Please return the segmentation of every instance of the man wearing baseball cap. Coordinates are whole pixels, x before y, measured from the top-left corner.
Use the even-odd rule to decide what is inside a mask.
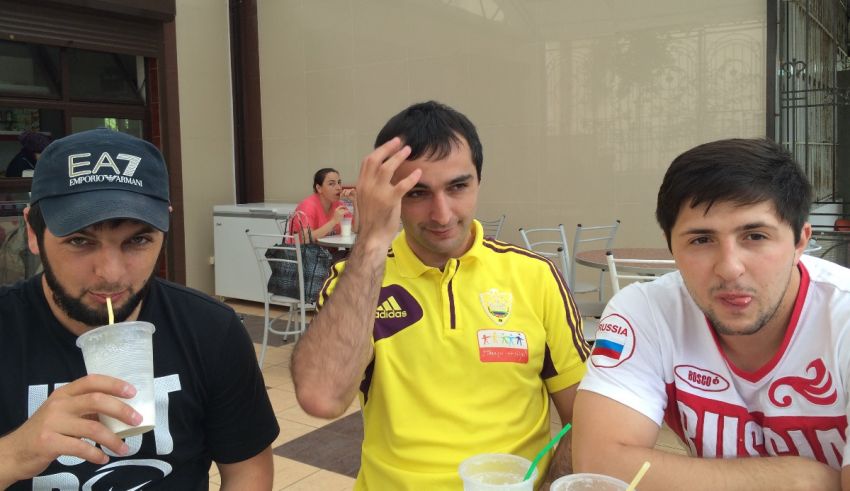
[[[270,445],[279,431],[249,337],[232,309],[203,294],[153,276],[168,228],[170,212],[167,171],[161,154],[152,144],[116,131],[99,129],[78,133],[51,143],[41,156],[33,180],[30,206],[25,212],[30,251],[39,255],[45,272],[0,290],[0,449],[0,489],[90,489],[96,484],[98,489],[207,489],[211,462],[218,463],[223,489],[271,489],[273,469]],[[134,396],[135,388],[121,380],[101,375],[87,375],[76,337],[108,322],[107,299],[113,304],[115,321],[140,320],[153,323],[156,429],[122,440],[96,420],[101,413],[135,426],[142,417],[120,399]]]

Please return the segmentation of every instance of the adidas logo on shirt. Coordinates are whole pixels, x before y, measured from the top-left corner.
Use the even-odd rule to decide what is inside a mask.
[[[390,296],[376,308],[375,315],[376,319],[382,319],[403,318],[407,316],[407,312],[400,307],[394,297]]]

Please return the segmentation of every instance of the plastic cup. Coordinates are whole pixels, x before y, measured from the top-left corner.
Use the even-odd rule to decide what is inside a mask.
[[[132,384],[138,392],[132,399],[121,399],[143,416],[142,422],[136,426],[128,425],[111,417],[100,414],[99,420],[119,437],[124,438],[144,433],[154,428],[155,422],[155,408],[152,343],[152,335],[156,328],[148,322],[131,321],[102,326],[87,332],[78,337],[76,344],[81,349],[88,374],[108,375]]]
[[[341,235],[345,237],[351,236],[352,232],[352,217],[343,217],[341,221]]]
[[[534,491],[534,482],[538,474],[538,469],[534,469],[532,476],[527,481],[523,479],[531,464],[529,460],[516,455],[496,453],[492,454],[480,454],[466,459],[459,465],[459,473],[464,485],[464,491]]]
[[[551,484],[550,491],[626,491],[629,484],[616,478],[599,474],[587,473],[578,473],[560,477]]]

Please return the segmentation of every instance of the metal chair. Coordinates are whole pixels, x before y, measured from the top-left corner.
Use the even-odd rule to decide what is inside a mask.
[[[565,231],[563,225],[559,224],[556,228],[534,228],[528,229],[520,228],[519,231],[526,248],[531,251],[548,258],[554,262],[557,267],[561,270],[562,275],[566,278],[570,278],[569,255],[569,249]],[[572,284],[569,285],[572,290]]]
[[[484,236],[488,238],[497,239],[500,233],[502,227],[506,218],[506,214],[503,214],[497,218],[493,220],[483,220],[479,219],[479,221],[482,225],[484,232]]]
[[[284,216],[282,216],[275,218],[276,225],[281,234],[289,234],[289,224],[292,218],[293,214],[289,214]]]
[[[575,255],[581,250],[594,249],[603,249],[610,250],[613,246],[614,240],[620,224],[620,220],[616,220],[612,225],[586,226],[577,224],[573,242],[572,253],[570,256],[570,273],[568,281],[574,293],[587,293],[598,292],[598,301],[602,303],[604,296],[604,270],[599,270],[599,279],[597,283],[577,282],[575,277],[576,265]],[[593,245],[588,248],[588,244]]]
[[[559,224],[556,228],[540,228],[526,229],[520,228],[519,231],[526,248],[553,261],[567,279],[570,275],[569,252],[566,235],[563,225]],[[604,302],[587,302],[576,299],[576,304],[583,319],[584,327],[583,331],[585,339],[590,342],[594,341],[599,318],[605,306]],[[568,283],[569,288],[574,292],[573,285]]]
[[[305,303],[304,270],[300,244],[298,235],[277,235],[252,233],[246,229],[246,234],[251,244],[260,272],[260,276],[264,293],[264,324],[262,346],[258,362],[261,369],[268,344],[268,333],[279,335],[285,338],[291,336],[296,340],[307,329],[306,310],[315,310],[315,303]],[[271,262],[296,264],[299,289],[299,297],[295,298],[274,294],[268,291],[268,284],[272,271]],[[288,307],[288,316],[285,327],[281,330],[273,327],[274,322],[280,319],[286,312],[282,313],[274,318],[270,317],[270,305],[278,305]],[[291,251],[296,259],[270,258],[266,257],[267,250]],[[294,316],[297,310],[299,316],[297,322],[294,322]]]
[[[606,257],[612,290],[614,294],[620,291],[620,280],[643,281],[651,281],[657,279],[659,276],[676,270],[675,261],[664,259],[615,258],[612,252],[606,252]],[[618,264],[625,267],[632,265],[652,265],[653,267],[647,271],[637,272],[628,272],[618,271],[617,266]]]

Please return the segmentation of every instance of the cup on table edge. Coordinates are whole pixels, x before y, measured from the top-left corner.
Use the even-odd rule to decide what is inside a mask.
[[[155,422],[155,407],[152,338],[155,328],[151,323],[140,321],[129,321],[99,327],[80,335],[75,343],[81,349],[88,374],[99,374],[108,375],[122,380],[134,386],[138,392],[133,398],[121,400],[135,409],[143,418],[140,424],[136,426],[129,425],[111,417],[99,414],[99,421],[121,438],[125,438],[144,433],[154,428]]]
[[[550,491],[624,491],[628,489],[628,483],[622,481],[616,478],[604,475],[591,473],[578,473],[560,477],[551,484]]]
[[[350,237],[352,234],[352,217],[347,214],[342,219],[340,223],[341,231],[341,236],[346,237]]]
[[[538,475],[538,468],[534,469],[532,476],[527,481],[523,479],[531,464],[529,460],[517,455],[498,453],[486,453],[472,456],[464,460],[459,466],[458,470],[464,486],[464,491],[533,491],[535,481]]]

